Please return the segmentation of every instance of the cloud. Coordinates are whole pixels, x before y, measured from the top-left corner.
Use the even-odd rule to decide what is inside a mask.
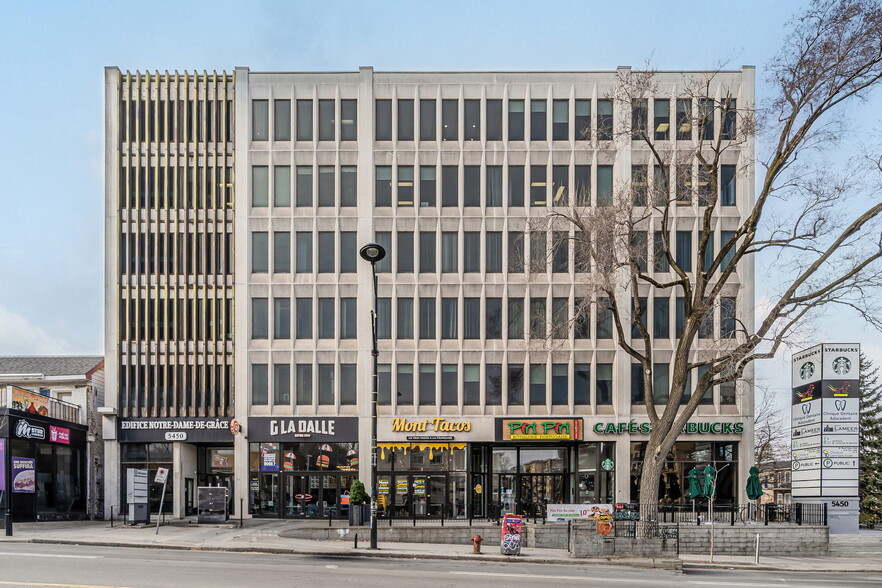
[[[59,355],[74,353],[71,347],[65,340],[51,335],[28,319],[5,308],[0,305],[0,354],[9,355]]]

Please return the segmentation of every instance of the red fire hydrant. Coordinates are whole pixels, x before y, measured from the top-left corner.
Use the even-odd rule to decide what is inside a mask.
[[[481,544],[483,540],[482,535],[474,535],[471,539],[473,546],[473,554],[481,554]]]

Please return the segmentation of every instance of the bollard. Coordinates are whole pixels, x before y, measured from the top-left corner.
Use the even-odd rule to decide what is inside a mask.
[[[358,533],[355,533],[354,538],[354,548],[357,549],[358,547]]]
[[[239,510],[240,514],[239,528],[243,528],[244,513],[243,510],[244,499],[240,497],[240,506]]]
[[[755,560],[755,564],[759,564],[759,556],[760,538],[760,534],[756,534],[756,541]]]
[[[482,536],[476,533],[471,539],[473,546],[473,554],[481,554],[481,544],[483,540]]]

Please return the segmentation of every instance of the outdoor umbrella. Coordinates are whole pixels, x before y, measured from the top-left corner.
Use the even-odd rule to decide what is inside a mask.
[[[694,500],[703,495],[700,478],[701,472],[697,467],[693,467],[687,474],[688,490],[689,499]]]
[[[761,497],[763,493],[762,487],[758,477],[759,471],[755,466],[752,466],[749,471],[749,476],[747,482],[746,491],[747,495],[750,500],[755,500]]]
[[[703,469],[704,477],[704,493],[708,498],[713,499],[715,492],[715,479],[717,471],[712,465],[708,465]]]

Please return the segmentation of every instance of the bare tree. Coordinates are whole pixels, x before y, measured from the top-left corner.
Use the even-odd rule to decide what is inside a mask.
[[[615,189],[612,196],[575,194],[575,202],[550,214],[546,222],[553,226],[574,225],[576,255],[590,260],[590,277],[583,286],[586,302],[612,318],[616,342],[642,368],[646,410],[652,425],[639,485],[644,520],[656,519],[659,477],[665,459],[709,388],[742,379],[754,360],[772,357],[795,327],[829,304],[848,306],[876,326],[881,327],[878,294],[882,282],[882,235],[879,230],[882,202],[878,192],[868,192],[854,167],[831,160],[842,136],[844,106],[867,95],[882,78],[882,10],[875,0],[816,0],[793,20],[783,47],[768,68],[776,94],[761,110],[736,99],[734,76],[721,71],[685,75],[677,85],[674,119],[666,124],[649,124],[648,101],[669,78],[653,71],[620,70],[614,95],[618,112],[631,114],[618,122],[607,145],[609,150],[631,146],[634,159],[644,153],[653,178],[642,175]],[[654,346],[642,300],[650,293],[671,293],[683,298],[683,319],[670,366],[669,390],[654,391]],[[742,169],[752,169],[753,141],[758,135],[769,148],[757,161],[757,173],[763,173],[755,198],[740,217],[733,218],[720,201],[721,167],[738,151]],[[735,314],[730,301],[742,288],[736,271],[758,257],[781,283],[774,297],[757,309],[756,324],[743,324]],[[695,252],[688,260],[677,256],[671,237],[678,207],[693,207],[700,233]],[[696,344],[716,308],[722,312],[725,327],[712,346]],[[731,237],[714,252],[712,236],[722,226]],[[849,206],[863,198],[870,203],[849,217]],[[687,397],[689,380],[695,383],[695,393]]]
[[[790,430],[789,423],[785,422],[784,413],[780,409],[780,405],[776,404],[774,396],[768,388],[759,386],[759,397],[754,409],[755,438],[754,443],[754,461],[760,468],[764,464],[784,459],[788,456]]]

